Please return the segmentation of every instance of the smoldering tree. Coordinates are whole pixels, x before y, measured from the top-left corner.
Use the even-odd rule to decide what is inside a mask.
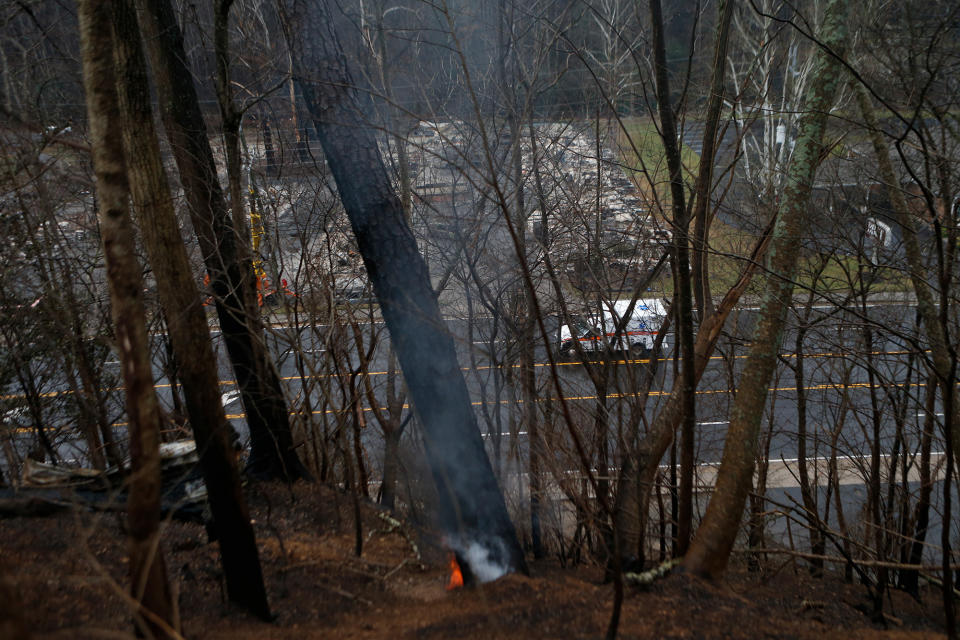
[[[391,335],[412,399],[423,426],[427,454],[438,489],[441,527],[451,536],[450,545],[479,543],[496,555],[507,570],[525,570],[525,561],[487,458],[450,338],[444,329],[430,279],[405,220],[402,207],[387,177],[375,139],[358,114],[350,77],[328,7],[286,6],[286,27],[296,63],[296,78],[302,87],[328,161]],[[319,29],[327,35],[322,40],[302,37]]]
[[[709,37],[691,60],[669,65],[669,99],[658,102],[651,68],[637,36],[648,23],[609,30],[608,42],[630,42],[632,88],[648,94],[645,107],[602,97],[615,95],[594,42],[565,27],[588,14],[554,5],[535,15],[507,2],[484,7],[481,30],[453,3],[437,9],[366,7],[367,22],[353,6],[354,25],[336,23],[331,29],[369,38],[345,52],[351,66],[369,65],[353,82],[357,91],[377,94],[361,122],[382,132],[377,141],[407,217],[448,305],[455,289],[470,322],[469,342],[484,342],[484,352],[471,351],[471,372],[481,388],[479,412],[498,477],[509,479],[514,468],[535,469],[521,434],[527,424],[538,428],[540,479],[577,505],[577,539],[556,537],[565,561],[587,546],[604,558],[612,545],[597,534],[615,527],[625,560],[653,549],[665,556],[671,542],[666,532],[681,510],[663,505],[664,522],[653,522],[648,501],[664,499],[654,483],[680,484],[659,471],[669,451],[690,452],[689,440],[675,437],[686,412],[679,374],[661,391],[636,360],[582,352],[553,379],[548,361],[531,359],[557,347],[555,337],[540,336],[532,303],[557,323],[569,324],[579,312],[635,292],[639,277],[677,237],[665,231],[676,214],[671,188],[678,171],[638,165],[662,154],[662,140],[653,153],[624,116],[672,105],[677,125],[665,137],[681,139],[679,176],[692,230],[687,242],[692,263],[691,304],[701,312],[692,327],[695,381],[705,372],[710,354],[720,353],[730,385],[736,387],[741,334],[734,307],[755,271],[763,269],[764,229],[795,144],[802,86],[809,87],[815,43],[783,19],[816,16],[758,3],[766,17],[738,4],[731,23],[735,42],[726,57],[726,74],[683,76],[685,66],[710,57],[725,58]],[[937,413],[937,396],[907,393],[901,375],[917,382],[923,357],[880,355],[888,339],[916,352],[932,341],[871,316],[870,301],[887,283],[875,276],[871,245],[852,241],[839,252],[836,242],[803,246],[792,305],[794,316],[772,376],[797,380],[796,431],[769,422],[794,408],[792,397],[765,404],[759,429],[810,446],[799,457],[802,506],[794,509],[819,549],[835,516],[843,550],[857,559],[921,558],[924,545],[904,542],[937,519],[935,452],[945,437],[934,415],[920,422],[902,419],[907,408],[932,401],[925,413]],[[375,468],[355,448],[358,404],[381,405],[387,391],[365,381],[371,363],[360,364],[373,342],[355,340],[354,328],[371,324],[367,307],[337,304],[338,283],[364,274],[338,261],[355,249],[331,220],[341,215],[321,155],[285,153],[294,103],[282,82],[288,58],[275,38],[261,50],[256,36],[236,47],[250,28],[270,36],[271,19],[265,9],[263,22],[234,21],[234,48],[255,66],[273,58],[278,64],[256,82],[235,67],[234,76],[271,119],[275,161],[249,169],[261,202],[277,248],[269,248],[299,297],[286,296],[282,305],[296,329],[276,337],[295,362],[299,386],[291,395],[311,468],[324,480],[348,483],[362,494],[364,469],[375,482]],[[886,114],[867,128],[904,153],[892,153],[895,179],[917,226],[942,239],[939,245],[916,233],[929,258],[943,250],[942,266],[921,265],[932,298],[953,296],[938,280],[950,259],[949,173],[950,137],[924,117],[911,128],[890,125],[890,114],[924,113],[946,94],[939,88],[909,110],[896,107],[908,95],[924,94],[913,84],[900,95],[875,59],[861,73],[873,79],[873,110]],[[752,211],[746,252],[715,241],[711,219],[742,207]],[[842,503],[839,487],[850,479],[848,460],[864,468],[862,483],[870,492],[870,508],[862,513]],[[386,33],[396,26],[428,61],[409,70],[414,88],[405,85],[408,69],[388,68],[401,44]],[[822,154],[827,161],[873,153],[854,136],[832,144],[849,126],[839,124]],[[848,197],[843,174],[828,178],[821,169],[816,207],[825,208]],[[451,191],[464,187],[473,197],[447,209],[430,201],[440,190],[429,177],[450,175]],[[603,510],[587,477],[598,462],[621,475],[600,493],[616,501]],[[607,219],[642,212],[617,247],[604,238]],[[611,175],[633,183],[638,195],[614,214]],[[313,208],[298,224],[297,248],[281,247],[291,211]],[[825,304],[844,320],[843,340],[810,309]],[[700,168],[712,154],[741,150],[738,167],[718,159],[712,174]],[[926,470],[922,491],[904,485],[914,459]],[[768,553],[763,521],[750,522],[756,553]],[[578,175],[566,176],[563,154],[590,157]],[[719,5],[703,13],[705,34],[721,23]],[[315,243],[338,245],[321,260],[297,259],[296,252],[321,254]],[[875,421],[889,403],[895,440]],[[712,100],[697,108],[700,96],[722,97],[722,114],[710,117]],[[718,273],[730,253],[740,272],[728,279]],[[761,466],[773,466],[760,438],[755,453]],[[816,344],[827,344],[844,359],[811,352]],[[752,497],[752,516],[762,512],[769,496]],[[704,138],[698,162],[691,162],[688,147]],[[403,409],[383,413],[384,424],[404,419]],[[714,409],[698,394],[695,411],[703,416]],[[541,503],[544,522],[557,505],[550,496]],[[268,154],[266,140],[251,143],[251,155]],[[711,441],[698,429],[694,444],[706,450]],[[661,550],[649,534],[662,523]],[[666,49],[675,49],[668,22],[664,34]],[[253,118],[244,119],[248,139],[254,139]],[[443,169],[423,170],[431,155]],[[903,57],[891,46],[887,66]],[[515,503],[526,520],[527,496]],[[877,536],[880,525],[903,534]],[[726,393],[717,405],[722,412],[733,396]],[[549,102],[576,93],[578,102]],[[939,323],[952,331],[950,311]],[[690,489],[689,461],[681,474]],[[582,81],[595,74],[598,89]],[[284,86],[266,97],[263,87]],[[824,376],[837,388],[821,389]],[[429,35],[412,32],[427,23]],[[898,487],[880,480],[896,476]],[[519,234],[509,239],[508,222]]]

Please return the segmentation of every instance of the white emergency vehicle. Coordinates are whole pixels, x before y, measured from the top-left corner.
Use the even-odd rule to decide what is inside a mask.
[[[618,334],[617,330],[629,308],[630,300],[619,300],[602,304],[601,309],[576,318],[572,327],[563,324],[560,328],[560,350],[562,354],[568,354],[575,351],[574,340],[578,341],[584,351],[591,352],[611,350],[648,352],[652,348],[667,312],[663,301],[659,299],[638,299],[634,305],[632,312]]]

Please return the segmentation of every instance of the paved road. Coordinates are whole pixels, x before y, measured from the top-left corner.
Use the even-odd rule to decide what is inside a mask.
[[[906,332],[913,320],[913,309],[906,304],[875,304],[864,312],[891,327],[890,335],[876,343],[870,355],[863,348],[858,317],[831,315],[832,308],[812,308],[803,357],[805,374],[804,389],[808,399],[808,429],[814,441],[809,455],[823,455],[841,410],[847,413],[849,427],[836,439],[841,455],[856,457],[866,451],[868,415],[872,400],[885,407],[897,393],[923,393],[922,384],[900,389],[895,384],[905,381],[908,347],[894,336],[899,331]],[[360,366],[356,355],[329,353],[324,337],[330,327],[295,330],[280,323],[271,328],[269,345],[293,401],[309,390],[314,412],[332,419],[341,410],[339,393],[321,394],[320,387],[328,382],[335,386],[348,378],[350,367]],[[490,359],[491,344],[485,338],[494,333],[490,318],[479,318],[471,325],[464,320],[451,319],[446,323],[454,339],[483,432],[494,441],[498,427],[504,438],[520,400],[504,390],[497,394],[496,367]],[[722,341],[717,355],[711,359],[697,392],[698,460],[706,465],[719,459],[735,385],[745,359],[746,343],[731,337]],[[672,349],[654,362],[648,359],[613,359],[606,404],[612,426],[625,423],[636,404],[637,376],[657,364],[644,418],[650,421],[669,394],[673,378]],[[771,458],[796,458],[797,401],[799,390],[793,368],[799,359],[792,349],[797,332],[791,330],[785,335],[783,363],[771,387],[768,418]],[[553,379],[555,371],[561,392],[577,421],[590,426],[599,403],[596,390],[582,363],[561,360],[550,366],[544,346],[537,348],[536,378],[541,400],[560,397]],[[388,335],[381,321],[364,324],[361,333],[365,349],[372,336],[380,339],[367,368],[371,386],[382,407],[387,378]],[[226,413],[242,433],[245,429],[242,408],[219,338],[215,333]],[[368,450],[376,458],[382,446],[370,403],[363,402],[369,425],[365,432]],[[748,336],[756,315],[753,309],[743,309],[731,319],[731,336]],[[873,387],[861,365],[870,360],[883,376]],[[894,429],[893,412],[883,412],[882,434],[889,441]],[[157,370],[161,400],[170,406],[170,386]],[[525,446],[526,426],[515,427],[521,452]],[[503,352],[503,340],[494,334],[493,352]],[[331,362],[335,354],[340,360],[340,374]],[[76,451],[63,451],[66,458],[76,457]],[[916,409],[908,418],[915,423],[918,418]],[[617,433],[611,430],[611,446]],[[911,406],[923,406],[917,399]]]
[[[803,352],[804,390],[808,400],[807,422],[814,441],[813,456],[832,438],[832,425],[838,423],[838,412],[845,410],[850,426],[837,441],[843,455],[857,456],[865,450],[866,437],[859,424],[868,416],[872,395],[883,409],[897,393],[909,392],[915,396],[913,406],[922,406],[916,395],[924,389],[915,382],[905,390],[896,386],[906,379],[910,348],[895,334],[906,333],[913,320],[913,308],[898,303],[872,305],[864,313],[890,326],[891,334],[877,340],[869,354],[863,347],[859,317],[831,315],[830,308],[812,309]],[[448,320],[448,326],[456,341],[460,359],[480,420],[481,429],[491,438],[500,422],[501,433],[508,431],[509,414],[522,401],[507,392],[496,394],[496,368],[489,357],[490,346],[482,337],[491,333],[489,322],[475,322],[470,333],[466,320]],[[737,381],[745,358],[746,343],[727,338],[709,364],[698,391],[699,461],[706,463],[718,460]],[[769,416],[771,457],[794,458],[796,454],[797,397],[800,391],[793,369],[799,360],[792,348],[797,334],[793,329],[785,334],[783,364],[771,386]],[[555,370],[563,396],[585,425],[598,405],[597,393],[582,363],[561,360],[550,366],[545,348],[537,349],[536,376],[540,398],[557,400],[559,394],[552,380]],[[638,374],[652,365],[649,359],[618,359],[613,364],[614,371],[606,395],[612,423],[623,422],[635,400]],[[657,368],[645,416],[649,421],[669,394],[673,377],[672,350],[657,360]],[[284,345],[291,343],[291,330],[279,327],[273,333],[282,375],[294,392],[302,388],[292,352]],[[374,324],[365,335],[378,334],[382,340],[368,367],[371,384],[381,399],[387,378],[386,345],[389,339],[381,324]],[[733,318],[734,335],[749,335],[756,311],[744,309]],[[317,362],[328,356],[317,336],[300,332],[308,353]],[[893,432],[893,414],[884,412],[883,434],[888,440]],[[869,362],[880,374],[872,386],[863,366]],[[337,375],[322,367],[309,382]],[[318,412],[336,413],[338,406],[318,408]],[[517,428],[521,448],[526,429],[522,425]],[[503,342],[494,341],[494,351],[502,350]],[[230,413],[238,421],[243,416],[239,410]]]
[[[843,505],[848,514],[858,514],[866,495],[864,481],[872,429],[872,403],[880,408],[881,451],[889,455],[898,412],[913,436],[920,432],[924,387],[914,374],[907,385],[909,347],[897,334],[908,334],[915,315],[910,305],[894,303],[871,306],[865,313],[890,328],[869,354],[864,348],[858,317],[829,316],[830,309],[813,310],[804,346],[804,391],[807,395],[810,469],[821,486],[832,448],[836,447]],[[471,327],[463,320],[452,319],[446,323],[456,339],[461,364],[492,453],[498,421],[502,432],[500,447],[507,469],[514,469],[507,456],[525,455],[528,433],[525,425],[517,424],[515,442],[508,437],[510,411],[519,416],[518,398],[495,394],[495,367],[489,356],[489,323],[477,322]],[[721,452],[735,385],[744,364],[747,345],[741,340],[726,337],[709,363],[697,394],[698,441],[697,460],[698,510],[705,506]],[[772,385],[764,428],[770,463],[768,494],[783,504],[798,500],[796,463],[797,401],[800,391],[793,369],[797,363],[795,326],[785,333],[783,363]],[[274,325],[269,342],[292,400],[304,392],[304,381],[310,386],[316,420],[334,420],[340,409],[340,392],[329,394],[334,406],[322,405],[318,385],[339,382],[322,336],[330,327],[318,327],[317,333]],[[552,381],[555,370],[564,397],[585,434],[591,429],[599,399],[582,363],[568,361],[548,362],[546,348],[537,349],[536,378],[541,399],[559,398]],[[613,359],[614,371],[606,396],[612,430],[609,446],[615,446],[616,426],[625,423],[635,405],[636,376],[654,364],[648,359]],[[381,405],[387,378],[387,336],[382,323],[372,323],[361,332],[365,341],[378,334],[383,342],[374,350],[367,374]],[[672,350],[657,359],[657,368],[644,418],[650,421],[669,394],[673,378]],[[221,346],[219,356],[224,405],[231,420],[242,432],[245,428],[242,408]],[[372,410],[365,405],[364,447],[378,468],[383,442]],[[550,515],[562,529],[575,521],[574,509],[555,485],[548,493],[557,499],[549,503]],[[732,336],[750,336],[755,310],[743,309],[730,322]],[[65,459],[80,457],[79,444],[74,440],[62,442],[60,452]],[[561,437],[548,452],[558,461],[571,460]],[[768,523],[771,537],[790,535],[784,519]],[[527,491],[523,472],[507,475],[520,497]],[[170,386],[157,372],[160,398],[169,405]],[[872,385],[862,365],[871,362],[881,376]],[[21,455],[31,447],[33,436],[27,431],[20,438]],[[908,456],[916,455],[916,436],[907,442]],[[292,344],[300,345],[303,358],[298,362]],[[297,365],[305,367],[306,379],[301,379]],[[494,351],[503,349],[503,342],[494,340]],[[844,429],[834,429],[844,414]],[[118,435],[124,436],[123,424],[117,426]]]

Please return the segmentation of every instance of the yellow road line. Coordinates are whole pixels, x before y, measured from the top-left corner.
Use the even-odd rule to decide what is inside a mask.
[[[804,358],[832,358],[847,357],[852,354],[826,352],[804,354]],[[63,390],[40,393],[39,398],[52,398],[74,394],[73,390]],[[618,365],[633,365],[651,363],[650,359],[617,360]],[[869,355],[904,355],[912,352],[905,350],[896,351],[875,351]],[[491,365],[476,367],[460,367],[463,372],[489,370],[498,368]],[[0,396],[0,400],[6,401],[26,398],[26,394],[9,394]],[[307,379],[337,378],[338,374],[304,375]],[[579,366],[583,364],[578,361],[556,362],[557,366]],[[219,380],[220,387],[236,386],[236,380]],[[281,377],[282,382],[302,379],[299,375]],[[170,383],[159,383],[154,385],[154,389],[163,389],[172,387]],[[366,373],[369,376],[387,375],[388,371],[374,371]],[[549,367],[549,363],[538,363],[533,366],[538,368]],[[711,356],[710,360],[720,360],[725,359],[729,356]],[[796,354],[781,354],[781,358],[796,358]],[[123,386],[106,389],[106,391],[123,391]],[[734,359],[743,359],[748,357],[744,354],[733,356]],[[659,358],[657,362],[669,362],[672,358]],[[509,366],[515,369],[520,368],[519,364]],[[590,361],[598,364],[601,361]],[[928,349],[925,353],[929,353]]]
[[[805,392],[829,390],[841,391],[845,388],[849,390],[861,390],[870,388],[868,381],[860,383],[850,383],[846,385],[831,383],[824,383],[805,387]],[[502,400],[498,402],[490,401],[472,401],[471,406],[492,405],[524,404],[522,400]],[[349,412],[349,409],[312,410],[310,415],[332,415]],[[730,389],[708,389],[696,391],[696,395],[714,395],[732,393]],[[566,396],[563,400],[575,402],[597,400],[599,396],[593,395],[583,395],[581,396]],[[613,393],[606,396],[607,400],[638,397],[638,393]],[[767,391],[771,393],[784,392],[797,392],[797,387],[771,387]],[[246,417],[245,412],[225,414],[226,420],[240,420]],[[653,390],[649,392],[649,397],[665,397],[671,395],[671,391],[657,391]],[[876,384],[877,389],[903,385],[898,383]],[[909,383],[910,388],[927,387],[926,383]],[[18,428],[13,431],[19,433],[31,432],[33,428]],[[560,400],[556,397],[540,398],[539,402]],[[114,427],[126,427],[129,423],[119,422],[112,425]],[[373,412],[373,407],[362,407],[362,411],[366,413]],[[404,403],[401,409],[409,409],[411,405]],[[301,412],[292,411],[289,415],[294,416]],[[387,411],[387,407],[377,407],[381,411]]]
[[[861,383],[850,383],[845,386],[840,384],[826,383],[804,387],[806,391],[835,390],[839,392],[844,389],[857,390],[868,389],[871,385],[867,382]],[[502,400],[498,402],[490,401],[472,401],[471,406],[492,405],[524,404],[522,400]],[[696,395],[713,395],[731,393],[730,389],[710,389],[706,390],[697,390]],[[599,399],[597,395],[584,395],[582,396],[564,396],[565,401],[586,401]],[[349,409],[328,409],[324,410],[312,410],[311,415],[327,415],[347,412]],[[606,395],[606,399],[619,399],[640,396],[636,393],[614,393]],[[771,387],[767,391],[771,393],[782,392],[797,392],[797,387]],[[670,391],[650,391],[649,396],[654,397],[664,397],[672,395]],[[228,419],[245,419],[245,413],[227,414]],[[874,385],[878,388],[882,388],[903,385],[894,383]],[[910,388],[927,387],[926,383],[909,383]],[[539,402],[560,400],[556,397],[541,398]],[[362,412],[372,412],[374,408],[368,407],[363,407]],[[401,408],[410,409],[409,404],[404,403]],[[379,407],[379,411],[387,411],[387,407]],[[297,411],[289,414],[296,415]]]
[[[853,354],[827,352],[804,354],[804,358],[835,358],[848,357]],[[619,365],[633,365],[650,363],[651,359],[625,359],[614,361]],[[869,354],[874,356],[883,355],[904,355],[912,352],[905,350],[895,351],[876,351]],[[461,371],[484,371],[499,368],[491,365],[486,365],[475,367],[461,367]],[[557,367],[572,366],[583,366],[581,361],[561,361],[556,363]],[[304,376],[308,378],[328,378],[337,377],[335,373],[316,376]],[[371,371],[366,374],[370,376],[387,375],[388,371]],[[280,378],[286,381],[300,379],[300,376],[287,376]],[[781,354],[781,358],[797,358],[795,353]],[[730,356],[715,356],[708,358],[712,360],[724,360]],[[535,363],[535,368],[549,367],[550,363]],[[670,362],[673,358],[661,357],[657,362]],[[737,360],[747,358],[746,354],[731,356]],[[520,364],[509,365],[509,368],[518,369],[522,366]],[[592,364],[598,364],[603,361],[588,361]]]

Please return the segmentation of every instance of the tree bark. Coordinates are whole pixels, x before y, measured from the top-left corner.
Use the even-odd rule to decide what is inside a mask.
[[[677,129],[670,96],[662,11],[659,0],[649,0],[652,26],[655,78],[658,110],[661,123],[661,137],[670,176],[674,272],[677,285],[677,330],[681,361],[681,384],[679,391],[682,400],[678,534],[678,549],[681,554],[685,552],[692,534],[692,494],[696,415],[695,394],[696,384],[690,264],[689,226],[690,218],[685,202],[682,161],[677,140]]]
[[[110,54],[113,39],[110,20],[111,3],[106,0],[79,0],[78,7],[86,99],[99,207],[98,213],[116,341],[122,368],[129,427],[131,466],[129,481],[128,515],[131,588],[133,598],[141,607],[135,614],[140,630],[158,638],[171,637],[170,631],[176,631],[172,598],[160,542],[160,512],[161,478],[159,450],[161,417],[154,389],[145,311],[142,296],[141,268],[136,256],[134,232],[128,209],[129,192],[122,141],[113,133],[120,124],[114,62]]]
[[[373,413],[383,432],[384,438],[384,455],[380,501],[380,505],[394,512],[401,467],[400,454],[400,441],[412,414],[402,419],[406,391],[397,389],[398,375],[395,352],[390,348],[388,354],[388,361],[385,385],[385,412],[380,408],[370,376],[364,375],[364,388],[367,399]]]
[[[883,134],[873,113],[871,101],[865,87],[857,82],[856,93],[859,107],[870,136],[881,178],[885,184],[893,213],[897,222],[901,227],[909,275],[917,300],[917,308],[928,340],[933,367],[939,380],[946,383],[945,388],[953,388],[953,407],[960,407],[960,402],[955,385],[950,383],[952,367],[950,345],[930,284],[926,277],[927,271],[918,238],[917,222],[907,203],[894,171],[888,148],[883,139]],[[947,426],[951,430],[954,456],[960,459],[960,412],[953,417]]]
[[[357,110],[355,93],[332,19],[325,2],[292,7],[290,2],[284,15],[287,29],[298,28],[298,37],[289,37],[294,59],[294,72],[317,128],[318,135],[355,235],[407,383],[409,394],[422,427],[427,456],[438,493],[438,523],[455,551],[464,551],[470,543],[480,544],[505,571],[526,571],[525,560],[484,447],[451,337],[443,321],[428,272],[387,173],[373,133]]]
[[[617,522],[616,530],[620,540],[618,547],[628,563],[632,554],[641,557],[640,549],[648,511],[649,492],[654,483],[659,463],[673,439],[682,418],[681,378],[677,377],[665,405],[657,415],[643,440],[633,445],[631,455],[625,456],[618,481],[614,511]],[[770,240],[773,225],[769,225],[755,246],[744,270],[737,282],[729,289],[715,311],[701,325],[696,337],[694,348],[695,358],[695,382],[698,383],[704,372],[727,318],[746,289],[765,254]]]
[[[243,229],[243,199],[238,187],[232,195],[233,213],[232,218],[218,179],[216,166],[195,87],[187,62],[182,35],[169,0],[137,0],[147,49],[151,60],[162,118],[179,172],[192,222],[210,279],[218,319],[228,354],[236,376],[251,440],[247,472],[258,478],[293,480],[310,477],[296,453],[290,429],[289,414],[280,378],[267,353],[258,308],[252,264]],[[231,173],[240,176],[238,155]]]
[[[936,375],[930,374],[927,380],[924,408],[925,413],[920,448],[919,477],[920,490],[913,512],[913,528],[908,545],[908,555],[903,561],[908,564],[922,564],[930,518],[931,500],[934,486],[932,481],[931,464],[931,451],[936,419],[936,391],[937,387]],[[914,570],[902,572],[900,578],[900,587],[916,598],[919,598],[919,572]]]
[[[704,128],[700,169],[696,184],[692,215],[694,225],[692,258],[691,262],[694,294],[699,317],[703,320],[712,310],[712,301],[709,280],[707,248],[707,238],[710,214],[709,201],[712,190],[720,115],[723,104],[725,73],[728,65],[727,54],[731,21],[735,6],[734,0],[721,0],[718,11],[720,18],[717,29],[711,84]]]
[[[151,264],[161,305],[165,309],[172,346],[179,365],[188,415],[195,436],[221,554],[228,595],[230,599],[265,620],[270,617],[254,535],[241,490],[239,474],[227,437],[228,427],[220,400],[216,363],[199,292],[192,276],[161,160],[159,143],[153,123],[146,69],[132,0],[114,0],[114,54],[127,172],[135,212],[139,221],[144,245]]]
[[[825,551],[825,542],[818,510],[816,486],[811,484],[807,459],[808,426],[804,344],[807,330],[807,317],[813,301],[813,293],[811,292],[808,302],[806,314],[797,330],[794,349],[795,357],[794,373],[797,398],[797,465],[801,497],[805,513],[805,518],[808,522],[811,551],[822,556]],[[817,577],[822,576],[823,560],[811,559],[811,573]]]
[[[786,313],[790,305],[800,248],[798,240],[821,152],[821,146],[829,112],[842,77],[842,70],[836,57],[842,53],[847,39],[846,17],[848,0],[831,0],[826,7],[821,48],[817,50],[814,74],[806,99],[806,110],[800,121],[800,134],[789,170],[771,246],[758,320],[731,416],[715,490],[697,535],[684,559],[684,568],[693,573],[715,578],[723,574],[736,538],[746,499],[752,483],[760,425],[769,385],[778,357]]]

